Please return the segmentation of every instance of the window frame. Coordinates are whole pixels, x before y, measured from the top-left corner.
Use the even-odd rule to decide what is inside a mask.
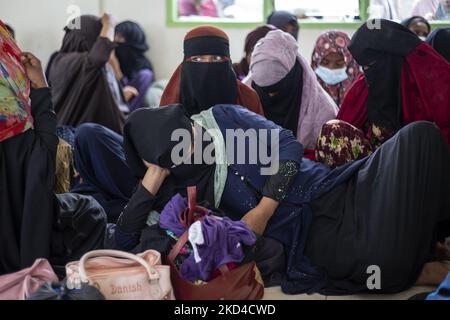
[[[167,27],[194,27],[206,24],[226,29],[227,28],[236,28],[251,29],[266,23],[266,19],[274,9],[274,0],[263,0],[263,21],[257,22],[227,22],[223,21],[215,22],[189,21],[180,21],[177,17],[177,6],[173,4],[175,0],[166,0],[166,11]],[[358,29],[368,18],[368,11],[370,4],[370,0],[359,0],[360,14],[361,20],[356,20],[352,22],[342,22],[320,21],[310,21],[299,19],[302,29]],[[443,27],[450,27],[450,22],[440,21],[429,21],[433,29]]]
[[[214,22],[192,21],[180,21],[177,16],[178,16],[177,7],[175,4],[175,0],[166,0],[166,4],[167,24],[168,27],[194,27],[206,24],[214,26],[221,28],[244,28],[242,29],[254,28],[262,24],[265,24],[267,18],[271,13],[273,8],[272,4],[272,0],[263,0],[263,20],[258,22],[242,22],[222,21]]]

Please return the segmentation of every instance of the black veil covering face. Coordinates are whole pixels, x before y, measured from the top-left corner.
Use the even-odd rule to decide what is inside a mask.
[[[148,69],[153,71],[153,67],[149,60],[145,57],[144,53],[150,49],[147,43],[145,34],[141,27],[137,23],[130,21],[126,21],[117,25],[115,31],[117,35],[121,35],[125,41],[124,43],[118,43],[115,52],[120,64],[120,66],[123,72],[129,79],[137,72],[144,69]]]
[[[405,58],[422,42],[415,34],[405,27],[397,23],[387,20],[381,19],[376,21],[370,21],[360,27],[353,37],[349,49],[355,59],[361,66],[365,67],[365,75],[368,86],[369,93],[367,101],[368,117],[370,122],[378,126],[395,129],[399,129],[402,124],[402,113],[401,80],[403,65]]]
[[[257,92],[261,100],[267,120],[268,119],[285,128],[292,131],[295,137],[297,135],[298,127],[298,120],[300,112],[301,100],[303,89],[303,70],[298,59],[293,68],[284,78],[274,85],[267,87],[260,87],[253,81],[252,86]],[[273,96],[269,95],[273,93]]]
[[[168,200],[177,192],[185,194],[187,186],[197,186],[197,193],[199,201],[205,200],[210,204],[214,204],[214,181],[215,165],[205,164],[203,160],[198,164],[194,162],[194,155],[179,155],[184,159],[191,157],[191,163],[175,164],[172,158],[172,150],[181,142],[177,136],[177,141],[172,141],[172,135],[174,131],[179,129],[186,130],[189,134],[190,141],[194,142],[193,125],[181,105],[171,105],[157,109],[143,108],[132,113],[125,126],[124,133],[124,147],[128,165],[135,176],[140,179],[145,176],[147,169],[143,161],[170,170],[170,175],[161,188],[159,194]],[[212,139],[207,139],[203,142],[196,139],[195,152],[202,152],[212,143]],[[205,134],[203,129],[202,132],[196,132],[196,136]]]
[[[218,36],[206,36],[202,37],[195,37],[184,41],[184,52],[185,58],[182,65],[181,78],[181,86],[180,90],[181,102],[186,111],[189,116],[197,114],[218,104],[235,104],[238,98],[238,89],[235,75],[230,58],[229,45],[228,40]],[[204,63],[189,61],[190,57],[203,55],[210,55],[226,57],[228,60],[224,62]]]

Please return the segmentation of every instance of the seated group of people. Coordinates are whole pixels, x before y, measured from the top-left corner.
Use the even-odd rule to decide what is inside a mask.
[[[136,252],[155,249],[166,255],[170,249],[162,245],[165,235],[159,222],[151,223],[177,193],[185,197],[189,186],[197,186],[197,200],[236,221],[242,220],[259,238],[268,239],[283,252],[281,270],[260,267],[266,283],[281,285],[285,293],[348,294],[367,291],[368,267],[378,266],[382,272],[380,292],[398,292],[417,284],[438,285],[449,272],[442,261],[450,259],[450,251],[444,240],[450,236],[450,68],[448,52],[449,29],[434,31],[426,42],[406,26],[383,19],[378,30],[364,23],[351,39],[343,32],[327,31],[318,40],[310,64],[300,54],[295,29],[290,34],[280,26],[267,25],[259,27],[248,36],[245,46],[246,57],[238,64],[232,65],[228,36],[219,28],[204,26],[191,30],[184,38],[184,59],[174,73],[162,95],[159,108],[144,108],[143,97],[153,79],[152,66],[143,54],[148,49],[143,31],[135,24],[127,22],[116,27],[108,15],[101,17],[81,16],[81,29],[67,29],[61,49],[52,57],[48,70],[48,84],[38,59],[29,53],[23,54],[22,61],[32,88],[24,129],[0,138],[0,275],[30,266],[38,258],[46,258],[57,268],[91,250],[105,248]],[[251,159],[252,148],[231,150],[235,158],[229,158],[228,132],[255,129],[258,144],[271,151],[277,145],[278,170],[271,175],[263,175],[264,163],[242,163],[238,159]],[[189,160],[213,147],[216,161],[209,163],[175,162],[173,132],[180,129],[187,131],[192,138],[204,133],[209,139],[195,142],[181,158]],[[73,148],[70,190],[55,194],[58,143],[57,131]],[[19,95],[7,86],[7,77],[1,76],[2,95],[20,106]],[[8,113],[0,119],[0,130],[9,129]],[[282,274],[277,281],[270,281],[274,272]]]

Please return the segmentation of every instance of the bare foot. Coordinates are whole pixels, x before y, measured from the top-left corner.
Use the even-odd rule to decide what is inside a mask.
[[[424,265],[421,274],[416,282],[416,285],[421,286],[437,286],[441,284],[444,280],[449,272],[449,271],[446,265],[440,262],[431,262]]]

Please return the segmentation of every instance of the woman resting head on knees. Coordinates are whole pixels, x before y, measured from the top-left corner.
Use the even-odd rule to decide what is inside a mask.
[[[154,79],[153,67],[149,60],[144,56],[145,52],[149,50],[145,34],[141,27],[137,23],[130,21],[126,21],[117,25],[115,31],[115,41],[118,45],[115,49],[115,56],[117,57],[119,64],[114,66],[117,68],[116,75],[118,79],[124,87],[129,86],[137,89],[138,95],[132,98],[129,102],[130,112],[138,108],[145,106],[145,97]]]
[[[68,126],[77,127],[81,124],[88,122],[98,123],[116,132],[121,133],[123,128],[124,118],[122,111],[126,112],[129,108],[122,95],[119,84],[116,79],[113,68],[109,62],[115,46],[113,42],[115,23],[111,17],[105,14],[101,19],[97,17],[85,15],[74,19],[65,29],[65,34],[61,49],[53,58],[49,74],[52,85],[52,95],[59,126]]]
[[[426,42],[432,46],[436,51],[450,63],[450,45],[449,47],[450,39],[450,28],[439,28],[435,30],[427,37]]]
[[[428,35],[430,34],[431,30],[431,26],[428,21],[424,18],[420,16],[414,16],[412,17],[402,21],[401,24],[402,25],[410,30],[414,33],[423,41],[425,41]]]
[[[30,53],[24,53],[19,57],[19,49],[12,43],[13,50],[17,50],[17,55],[5,54],[2,49],[7,47],[0,45],[0,98],[2,102],[0,109],[0,186],[0,261],[0,274],[11,273],[31,266],[36,259],[47,258],[53,264],[63,265],[70,260],[77,259],[86,252],[102,245],[106,223],[104,210],[93,199],[69,194],[55,196],[55,165],[58,142],[56,134],[56,119],[51,100],[51,96],[40,61]],[[5,38],[0,37],[2,45]],[[0,29],[4,28],[0,20]]]
[[[337,118],[352,125],[359,132],[355,141],[354,128],[349,128],[347,124],[340,125],[335,122],[325,125],[317,148],[320,161],[332,166],[338,166],[365,156],[365,150],[374,150],[387,140],[402,127],[413,122],[423,120],[433,122],[439,127],[446,142],[450,147],[450,93],[447,80],[450,76],[450,65],[426,43],[422,41],[408,29],[392,21],[380,20],[381,29],[370,29],[366,23],[355,33],[349,48],[355,59],[364,68],[364,77],[360,77],[354,84],[346,96]],[[352,132],[351,136],[346,134]]]
[[[348,49],[350,39],[346,33],[338,31],[327,31],[319,37],[312,55],[312,69],[316,72],[319,82],[322,86],[334,100],[336,104],[340,107],[344,99],[345,95],[350,88],[354,81],[362,72],[359,66],[356,62]]]
[[[233,71],[230,55],[228,36],[221,30],[214,27],[203,26],[191,30],[184,38],[184,61],[177,69],[170,80],[163,94],[161,101],[161,106],[179,103],[183,106],[188,115],[195,115],[218,104],[238,104],[258,114],[264,114],[257,94],[250,88],[240,82]]]
[[[437,284],[445,278],[446,268],[438,262],[427,264],[432,245],[449,234],[449,230],[439,229],[443,222],[450,220],[450,203],[446,193],[450,186],[450,153],[438,129],[430,122],[419,122],[405,127],[370,157],[333,170],[322,164],[304,159],[303,147],[291,132],[239,106],[219,105],[189,119],[178,105],[157,109],[140,109],[131,115],[125,127],[124,145],[128,164],[135,176],[142,180],[117,222],[109,231],[112,246],[121,250],[129,250],[154,248],[154,242],[145,240],[149,235],[149,212],[160,211],[176,193],[185,196],[187,186],[197,186],[197,202],[206,201],[212,207],[218,208],[234,221],[243,220],[254,232],[282,243],[289,256],[282,288],[287,293],[320,292],[324,294],[350,294],[367,290],[368,270],[377,265],[382,272],[381,285],[377,292],[399,292],[411,286],[420,278],[420,283]],[[241,148],[236,140],[231,144],[228,134],[237,134],[238,130],[254,130],[252,143],[263,146],[268,152],[268,162],[257,159],[256,164],[237,159],[251,159],[253,146]],[[439,259],[449,259],[448,247],[439,246]],[[186,140],[171,141],[172,134],[177,129]],[[162,226],[153,223],[158,237],[166,233]],[[180,153],[179,143],[185,144]]]
[[[330,97],[319,84],[314,72],[306,61],[298,52],[298,43],[288,34],[279,30],[268,32],[268,35],[258,42],[253,53],[248,82],[257,92],[260,98],[267,118],[284,128],[291,130],[301,143],[308,149],[314,149],[322,126],[328,121],[335,118],[338,110],[336,105]]]
[[[251,63],[251,57],[255,46],[259,40],[265,37],[267,33],[276,29],[271,25],[264,25],[257,28],[248,34],[246,38],[244,47],[245,57],[238,63],[233,64],[233,68],[239,80],[243,81],[248,76],[250,63]]]

